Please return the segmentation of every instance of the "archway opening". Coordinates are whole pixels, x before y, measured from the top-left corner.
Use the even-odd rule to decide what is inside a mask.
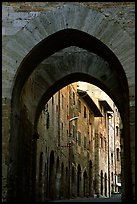
[[[22,147],[20,150],[19,144],[24,144],[25,146],[25,141],[23,140],[22,129],[26,131],[25,132],[26,137],[33,134],[33,138],[30,138],[30,140],[35,138],[38,134],[33,131],[37,131],[37,126],[38,118],[45,102],[58,90],[68,83],[73,82],[76,80],[81,80],[81,79],[90,83],[94,78],[94,83],[105,90],[108,95],[112,96],[112,97],[119,108],[123,122],[123,132],[125,143],[124,148],[129,149],[129,121],[125,120],[125,116],[128,116],[129,112],[128,89],[127,80],[125,74],[121,65],[119,61],[109,48],[97,39],[84,32],[72,29],[65,29],[54,34],[42,41],[37,45],[34,48],[26,57],[22,62],[19,69],[14,86],[13,91],[12,104],[11,127],[10,155],[12,161],[18,162],[21,158],[22,161]],[[24,88],[28,79],[32,74],[33,69],[37,71],[37,66],[41,65],[42,60],[47,59],[49,60],[48,63],[56,68],[55,64],[50,61],[49,58],[51,56],[57,58],[56,52],[57,52],[69,46],[72,56],[74,53],[71,49],[73,46],[88,50],[81,55],[81,49],[78,54],[78,60],[81,56],[85,57],[86,65],[82,64],[84,69],[79,71],[79,68],[75,59],[72,64],[70,60],[68,56],[63,53],[64,59],[64,65],[66,58],[68,64],[67,68],[62,70],[61,77],[58,72],[49,82],[45,75],[44,91],[38,93],[35,98],[35,102],[33,105],[33,100],[35,91],[28,90],[27,96]],[[15,166],[13,162],[10,162],[10,164],[15,171],[18,176],[15,182],[14,187],[16,192],[18,186],[20,181],[20,165]],[[128,170],[130,170],[130,157],[129,160],[126,164],[126,168],[124,170],[127,177],[128,183],[128,188],[124,189],[131,189],[129,186],[131,186],[131,180],[129,175]],[[36,144],[33,140],[34,144],[32,144],[33,154],[33,159],[35,159],[35,148]],[[101,73],[108,70],[108,72],[111,76],[109,79],[108,76]],[[25,130],[29,123],[30,130],[28,131]],[[9,172],[9,181],[12,176],[12,172]],[[111,79],[115,82],[115,86],[111,83]],[[94,64],[97,70],[95,73]],[[12,196],[16,197],[16,193]],[[130,197],[130,193],[126,194]],[[73,65],[74,69],[72,71],[72,66]],[[18,128],[15,128],[15,123]],[[14,146],[17,152],[14,151]],[[59,66],[60,62],[56,64]],[[52,72],[48,75],[51,76]],[[91,68],[89,64],[92,64]],[[124,106],[122,105],[124,100]],[[9,193],[11,197],[11,192],[9,192]],[[31,98],[31,101],[28,100]],[[71,65],[71,69],[69,68]],[[97,72],[97,76],[95,76]],[[66,173],[67,175],[67,168]]]
[[[122,125],[120,115],[117,108],[112,100],[102,90],[95,86],[88,83],[80,82],[76,82],[66,86],[54,94],[46,104],[40,116],[38,124],[38,130],[39,138],[37,142],[38,153],[43,146],[45,140],[49,153],[51,148],[56,152],[57,161],[62,160],[64,164],[69,166],[68,171],[68,177],[70,177],[70,197],[77,197],[75,187],[79,181],[75,180],[75,175],[78,179],[77,170],[77,163],[81,163],[82,172],[87,168],[86,174],[82,173],[82,182],[81,195],[95,197],[95,196],[110,197],[115,193],[119,193],[121,192],[115,188],[122,183],[118,179],[119,173],[121,176],[121,160],[118,156],[117,149],[123,148],[123,144],[121,144],[120,131]],[[101,167],[104,173],[101,180],[99,175]],[[47,160],[49,154],[45,154],[45,159]],[[69,187],[65,188],[65,195],[68,195],[66,191]],[[61,175],[66,172],[61,171]],[[63,175],[60,176],[59,182],[62,177]],[[84,165],[83,161],[87,161]],[[47,124],[47,119],[48,121],[48,127]],[[93,161],[90,160],[92,157]],[[69,121],[71,122],[69,126]]]

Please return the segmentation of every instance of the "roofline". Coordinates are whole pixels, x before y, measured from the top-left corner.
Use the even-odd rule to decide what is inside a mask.
[[[77,89],[77,93],[78,93],[81,98],[82,96],[82,98],[87,104],[90,109],[94,114],[95,117],[103,117],[103,116],[99,109],[92,99],[88,94],[87,92],[79,89]]]

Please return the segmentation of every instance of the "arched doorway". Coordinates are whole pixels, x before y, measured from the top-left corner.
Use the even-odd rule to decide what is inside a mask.
[[[60,197],[60,187],[61,189],[60,180],[61,176],[60,172],[60,168],[59,157],[57,157],[56,168],[56,176],[55,180],[56,194],[56,198],[59,199]]]
[[[50,159],[49,174],[49,197],[52,201],[55,197],[55,174],[54,170],[55,168],[55,164],[54,151],[51,151],[50,155]]]
[[[104,185],[105,191],[105,195],[107,198],[107,174],[105,172]]]
[[[72,166],[72,175],[71,188],[71,193],[72,197],[75,197],[76,195],[76,188],[75,190],[76,186],[76,177],[75,179],[76,175],[74,174],[76,174],[74,166]]]
[[[37,45],[23,61],[19,68],[18,77],[17,75],[13,91],[12,102],[11,130],[10,153],[11,160],[14,160],[17,165],[16,167],[13,162],[10,164],[18,176],[14,183],[15,193],[20,182],[20,173],[21,167],[17,162],[24,159],[22,153],[23,149],[19,147],[18,143],[23,144],[26,146],[22,131],[28,129],[25,133],[25,139],[31,134],[30,141],[33,139],[33,143],[30,142],[33,150],[31,160],[35,161],[36,141],[37,127],[38,119],[46,101],[57,91],[62,87],[74,81],[81,80],[97,85],[105,91],[115,102],[121,114],[123,125],[124,148],[130,151],[129,140],[129,122],[128,118],[129,110],[129,105],[128,86],[124,71],[118,59],[110,49],[100,41],[94,37],[84,32],[73,29],[65,29],[53,34],[42,41]],[[129,190],[126,196],[131,196],[129,185],[131,187],[131,176],[130,156],[128,159],[124,161],[124,174],[128,182],[124,182],[124,191]],[[36,81],[41,77],[41,84],[37,84],[44,87],[37,95],[36,93],[36,89],[32,89],[28,90],[29,97],[25,95],[27,84],[33,82],[33,75]],[[68,47],[71,52],[70,56],[64,52],[60,53],[63,58],[64,68],[60,70],[62,61],[60,57],[58,61],[52,59],[57,59],[57,56],[55,52],[57,52]],[[49,78],[42,78],[44,67],[40,62],[45,59],[47,59],[46,63],[49,64],[47,71]],[[17,200],[20,199],[22,192],[20,188]],[[12,176],[12,172],[9,172],[9,185],[11,184],[10,180]],[[18,147],[17,152],[13,151],[13,150],[17,145]],[[35,98],[35,105],[33,102],[32,98]],[[32,79],[28,76],[32,73]],[[14,129],[15,123],[18,128]],[[26,72],[26,67],[30,69]],[[24,185],[28,181],[24,180]],[[75,50],[76,47],[81,50]],[[87,51],[83,53],[83,49]],[[55,69],[57,65],[59,69]],[[33,163],[34,167],[35,169],[35,162]],[[8,193],[11,197],[11,192]],[[36,67],[36,73],[34,70]],[[124,153],[126,157],[126,152],[124,152]],[[23,77],[21,77],[23,72]],[[29,82],[26,80],[29,79]],[[57,70],[57,72],[53,71]],[[15,172],[13,176],[15,176]]]
[[[77,175],[77,196],[79,197],[81,194],[81,169],[80,164],[78,164]]]
[[[103,195],[104,186],[103,183],[103,171],[101,169],[100,180],[100,193],[102,197]]]
[[[89,196],[93,196],[93,192],[95,189],[94,190],[95,187],[93,183],[93,179],[92,170],[92,162],[90,159],[89,164]]]
[[[83,193],[85,198],[88,194],[87,190],[88,180],[88,176],[86,171],[85,169],[83,176]]]

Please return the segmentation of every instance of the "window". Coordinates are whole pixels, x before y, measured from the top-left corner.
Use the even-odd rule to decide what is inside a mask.
[[[84,118],[86,118],[86,107],[84,105]]]
[[[111,179],[113,182],[113,172],[111,172]]]
[[[46,109],[46,114],[45,112],[46,116],[46,126],[48,130],[49,127],[49,113]]]
[[[63,137],[63,122],[62,124],[62,139]]]
[[[105,112],[104,117],[104,122],[106,128],[106,116],[107,114]]]
[[[64,107],[64,96],[62,94],[62,110]]]
[[[84,148],[86,148],[86,136],[84,136]]]
[[[102,149],[103,147],[103,138],[101,133],[100,140],[100,145]]]
[[[111,153],[111,163],[113,166],[113,153]]]
[[[78,145],[81,145],[81,134],[78,130]]]
[[[117,153],[117,161],[119,161],[119,149],[118,147],[116,151]]]
[[[77,126],[73,125],[73,139],[76,140],[76,127]]]
[[[116,136],[118,136],[118,126],[116,126]]]
[[[89,122],[90,126],[92,123],[91,120],[92,122],[91,117],[91,113],[89,111]]]
[[[67,117],[69,115],[69,111],[68,106],[67,104]]]
[[[81,114],[81,102],[82,101],[78,100],[78,110]]]
[[[107,143],[105,138],[105,152],[107,149]]]
[[[75,93],[73,91],[73,105],[75,105]]]

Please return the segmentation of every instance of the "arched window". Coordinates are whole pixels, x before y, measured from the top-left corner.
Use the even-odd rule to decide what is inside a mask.
[[[117,161],[119,161],[119,149],[118,147],[116,153],[117,151]]]
[[[118,136],[119,129],[117,125],[116,128],[116,136]]]

